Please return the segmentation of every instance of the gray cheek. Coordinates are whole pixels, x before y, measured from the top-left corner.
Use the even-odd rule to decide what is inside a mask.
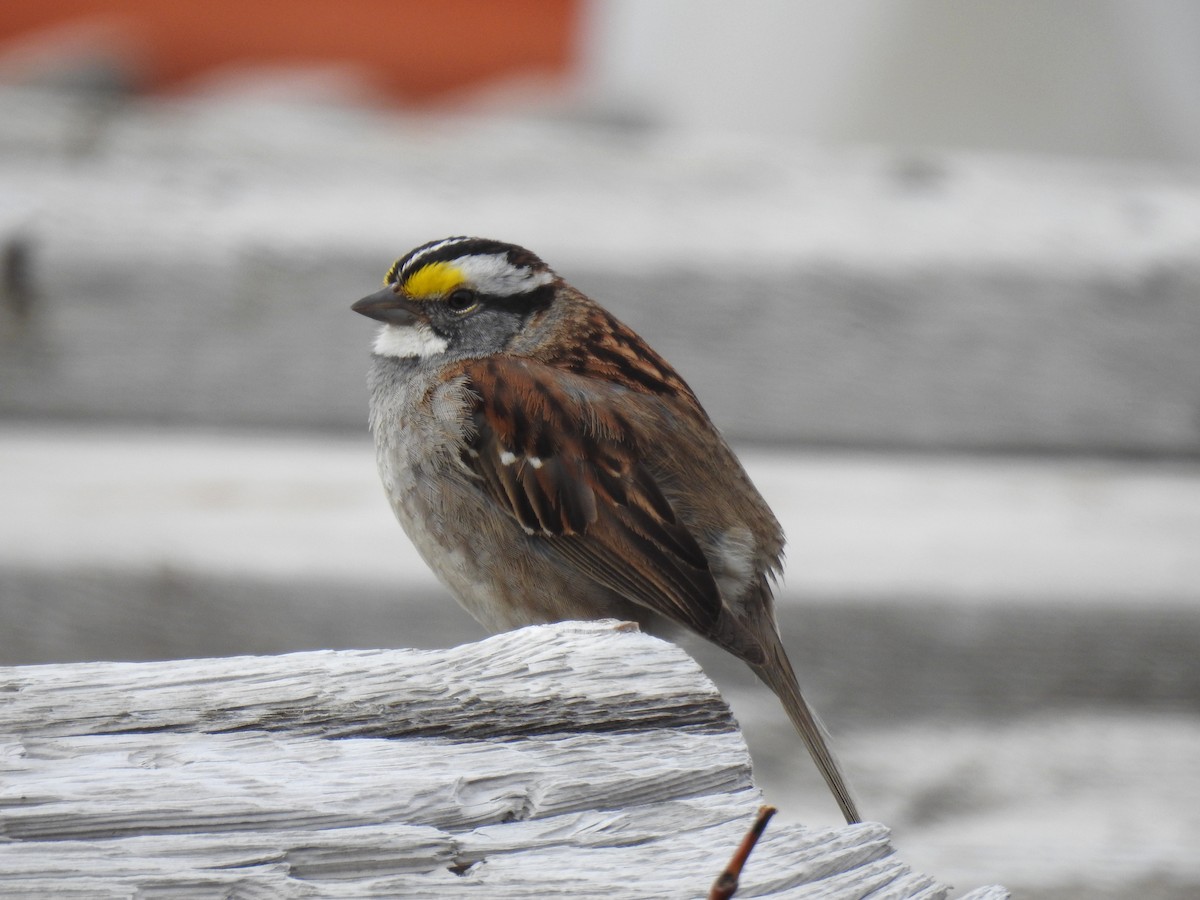
[[[447,329],[453,328],[453,333],[450,339],[450,346],[453,351],[466,355],[483,355],[500,352],[506,349],[514,336],[520,330],[522,323],[521,317],[512,311],[484,309],[462,321],[447,324]]]

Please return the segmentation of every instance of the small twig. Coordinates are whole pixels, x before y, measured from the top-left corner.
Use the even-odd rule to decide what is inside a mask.
[[[765,830],[768,822],[777,810],[770,806],[763,806],[759,809],[755,822],[747,833],[725,869],[714,882],[708,895],[708,900],[730,900],[736,892],[741,873],[753,849]]]

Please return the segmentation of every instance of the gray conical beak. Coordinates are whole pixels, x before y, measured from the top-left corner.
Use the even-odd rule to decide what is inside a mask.
[[[352,310],[365,316],[393,325],[410,325],[418,321],[416,314],[417,307],[414,303],[395,291],[394,287],[390,285],[377,292],[359,300],[352,305]]]

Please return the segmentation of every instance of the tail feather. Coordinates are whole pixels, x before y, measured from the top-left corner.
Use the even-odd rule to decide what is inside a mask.
[[[829,746],[828,733],[803,696],[792,667],[781,644],[776,639],[769,649],[768,658],[764,664],[751,667],[778,697],[834,796],[847,822],[851,824],[860,822],[861,818],[839,766]]]

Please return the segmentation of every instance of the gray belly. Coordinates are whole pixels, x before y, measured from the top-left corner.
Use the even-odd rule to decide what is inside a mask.
[[[465,609],[489,631],[502,631],[525,625],[572,619],[616,618],[644,622],[646,610],[570,570],[546,542],[562,539],[527,535],[512,516],[498,508],[459,461],[466,441],[463,386],[439,385],[410,376],[402,379],[385,371],[382,378],[373,374],[371,425],[375,435],[379,473],[396,517],[425,562]]]
[[[599,585],[568,570],[547,542],[562,539],[527,535],[512,516],[495,508],[487,495],[456,473],[452,476],[419,465],[402,470],[390,464],[384,477],[403,487],[393,499],[393,508],[404,530],[426,563],[466,610],[489,631],[502,631],[525,625],[572,619],[614,618],[641,621],[645,611]]]

